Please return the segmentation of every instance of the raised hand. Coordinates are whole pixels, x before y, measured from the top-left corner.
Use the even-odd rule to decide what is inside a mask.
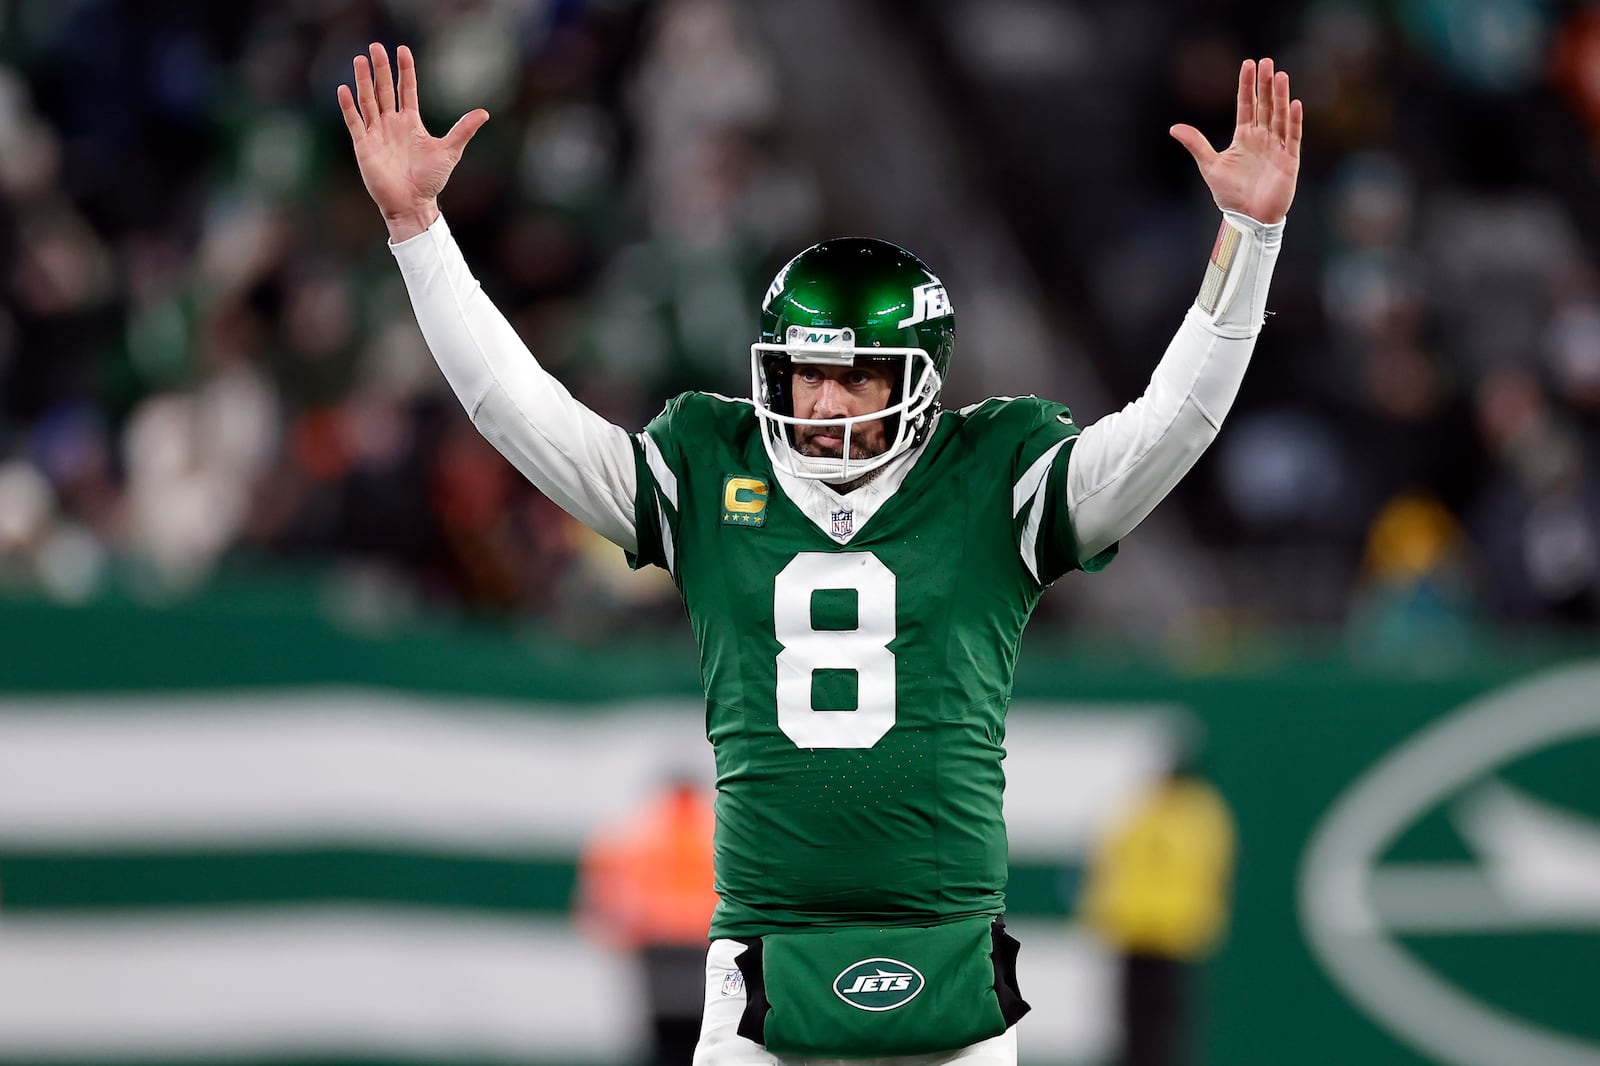
[[[422,233],[438,216],[437,198],[471,138],[489,118],[488,112],[479,108],[464,115],[443,138],[433,137],[425,129],[419,113],[415,61],[407,46],[397,48],[398,96],[385,47],[373,42],[369,57],[359,55],[354,59],[355,93],[345,84],[338,87],[337,96],[366,189],[383,214],[394,242]]]
[[[1246,59],[1240,70],[1234,139],[1226,150],[1218,154],[1198,130],[1187,124],[1174,125],[1169,132],[1191,153],[1218,207],[1241,213],[1268,224],[1283,220],[1294,198],[1299,166],[1304,106],[1299,99],[1291,100],[1288,74],[1274,71],[1272,59],[1264,58],[1258,63]]]

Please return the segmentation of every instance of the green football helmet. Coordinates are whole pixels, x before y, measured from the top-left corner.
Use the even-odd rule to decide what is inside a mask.
[[[797,255],[776,275],[763,300],[760,341],[751,345],[752,396],[766,449],[775,468],[798,477],[837,483],[850,481],[884,465],[919,444],[932,427],[954,343],[954,314],[942,282],[915,255],[889,242],[865,238],[837,238],[817,244]],[[794,365],[860,366],[866,363],[887,364],[896,372],[888,408],[847,418],[803,419],[793,416],[792,375]],[[843,451],[840,457],[806,456],[796,449],[793,429],[798,425],[842,429]],[[885,421],[889,445],[881,455],[851,460],[850,436],[855,426],[880,419]]]

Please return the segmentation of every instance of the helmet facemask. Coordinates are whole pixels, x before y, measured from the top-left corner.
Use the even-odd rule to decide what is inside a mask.
[[[766,400],[756,406],[764,446],[775,469],[802,479],[847,483],[880,468],[917,445],[926,435],[937,409],[942,380],[928,351],[911,347],[854,347],[854,330],[829,331],[790,326],[783,344],[758,342],[751,346],[752,395]],[[794,416],[792,374],[796,365],[855,366],[866,364],[897,363],[889,405],[880,410],[839,418],[801,418]],[[842,439],[841,456],[808,456],[797,449],[796,427],[812,427],[837,430]],[[856,426],[883,420],[888,444],[878,455],[853,458],[851,452]]]

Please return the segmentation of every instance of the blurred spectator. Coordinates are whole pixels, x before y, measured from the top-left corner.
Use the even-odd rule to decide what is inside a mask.
[[[540,616],[579,636],[677,614],[669,584],[618,594],[609,560],[562,513],[470,439],[426,352],[345,151],[332,89],[367,40],[409,41],[439,79],[434,126],[482,104],[496,115],[453,183],[445,210],[480,277],[539,356],[585,402],[632,429],[686,385],[743,394],[761,286],[782,256],[830,231],[830,132],[802,110],[797,77],[828,78],[827,62],[783,65],[762,8],[721,0],[425,5],[404,1],[159,6],[19,0],[0,9],[0,485],[18,508],[0,530],[0,589],[78,602],[121,587],[146,596],[183,596],[229,568],[311,564],[352,613],[439,608]],[[1232,121],[1214,75],[1258,39],[1297,73],[1313,134],[1267,331],[1218,449],[1177,492],[1230,581],[1224,615],[1363,631],[1406,614],[1366,548],[1392,500],[1414,491],[1449,512],[1463,557],[1497,560],[1474,575],[1476,618],[1524,626],[1590,625],[1600,615],[1595,512],[1600,491],[1600,65],[1600,7],[1539,0],[1305,0],[1272,6],[1213,3],[1195,20],[1160,2],[917,6],[878,0],[849,8],[854,17],[916,23],[881,70],[934,69],[955,159],[987,177],[1063,327],[1062,350],[1089,351],[1111,392],[1136,385],[1195,281],[1184,264],[1200,246],[1189,161],[1160,139],[1174,117]],[[1096,58],[1146,61],[1169,74],[1113,93],[1095,93]],[[918,124],[884,120],[885,136],[920,138]]]
[[[115,4],[55,5],[36,0],[11,6],[0,24],[0,235],[8,266],[0,320],[0,447],[16,502],[2,549],[7,588],[80,599],[122,574],[144,595],[183,595],[232,558],[284,556],[340,561],[335,585],[365,603],[407,604],[414,596],[370,597],[372,574],[409,585],[426,599],[500,612],[538,610],[589,632],[606,621],[579,598],[602,579],[568,580],[576,534],[569,519],[501,463],[451,411],[363,201],[339,143],[332,91],[350,55],[369,39],[404,36],[438,73],[441,111],[488,104],[497,127],[453,192],[451,216],[506,307],[547,361],[620,423],[640,426],[682,381],[713,379],[741,392],[753,306],[774,240],[792,244],[810,223],[805,174],[774,167],[755,142],[776,119],[774,76],[731,4],[698,0],[662,4],[468,5],[434,12],[403,4],[245,5],[228,11],[181,3],[136,21]]]
[[[1473,524],[1486,557],[1496,560],[1498,613],[1504,618],[1557,620],[1589,627],[1600,620],[1600,487],[1581,437],[1569,419],[1553,406],[1541,386],[1525,372],[1505,371],[1486,377],[1477,391],[1479,427],[1495,461],[1473,516]]]
[[[1174,1066],[1194,1060],[1196,966],[1217,947],[1227,924],[1235,854],[1233,815],[1219,792],[1202,778],[1191,756],[1177,759],[1169,771],[1118,820],[1093,854],[1081,908],[1084,919],[1120,956],[1119,1002],[1124,1066]]]
[[[1466,535],[1452,514],[1435,496],[1404,492],[1387,502],[1371,524],[1364,561],[1362,583],[1358,588],[1350,622],[1353,648],[1361,659],[1426,669],[1457,665],[1469,646],[1467,640],[1479,611],[1475,571],[1467,552]]]
[[[1589,127],[1590,134],[1600,146],[1600,7],[1588,3],[1580,4],[1560,30],[1556,45],[1552,50],[1552,75]]]
[[[718,898],[713,886],[713,809],[701,786],[687,779],[671,782],[666,789],[622,823],[600,829],[581,856],[576,919],[580,929],[606,946],[637,952],[643,970],[648,997],[654,1061],[658,1066],[687,1066],[692,1061],[701,1026],[705,980],[705,956],[711,917]]]
[[[1475,87],[1493,91],[1510,91],[1526,86],[1538,73],[1549,34],[1553,0],[1403,0],[1397,5],[1401,23],[1411,40],[1461,81]]]

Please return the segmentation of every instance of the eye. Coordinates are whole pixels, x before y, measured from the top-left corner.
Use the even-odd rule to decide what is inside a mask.
[[[820,370],[815,367],[803,367],[798,371],[798,375],[803,382],[807,384],[814,385],[820,382],[823,376]]]
[[[850,373],[847,378],[847,383],[852,387],[858,388],[863,387],[870,383],[874,376],[863,370],[855,370]]]

